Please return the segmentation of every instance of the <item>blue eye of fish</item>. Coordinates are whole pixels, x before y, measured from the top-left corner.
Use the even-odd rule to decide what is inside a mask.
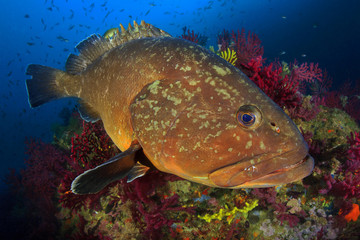
[[[250,113],[241,113],[241,111],[238,115],[238,119],[241,124],[245,126],[252,126],[250,125],[254,124],[255,120],[256,120],[256,116],[254,114]]]
[[[249,123],[254,122],[255,118],[256,117],[252,114],[248,114],[246,113],[242,115],[242,121],[245,123]]]
[[[245,128],[246,129],[254,129],[258,127],[261,124],[262,120],[262,115],[259,109],[256,107],[252,105],[244,105],[240,107],[237,113],[237,120],[241,127]]]

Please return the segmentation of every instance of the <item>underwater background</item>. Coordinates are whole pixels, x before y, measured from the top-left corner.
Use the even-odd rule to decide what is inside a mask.
[[[359,239],[360,157],[360,137],[359,132],[360,110],[360,76],[358,72],[360,63],[360,2],[356,0],[287,0],[141,1],[30,0],[16,1],[2,1],[0,72],[1,163],[0,174],[1,212],[0,239],[275,239]],[[93,156],[106,160],[113,156],[117,151],[99,123],[95,124],[84,123],[75,112],[76,103],[75,99],[61,99],[35,109],[29,107],[25,83],[25,70],[28,64],[35,63],[63,69],[68,56],[79,42],[94,33],[104,34],[108,29],[118,27],[120,22],[125,25],[143,20],[177,37],[181,37],[213,49],[218,55],[230,48],[238,53],[248,54],[248,58],[234,63],[256,83],[269,81],[265,92],[284,109],[301,129],[315,160],[315,169],[313,174],[301,182],[275,188],[251,190],[229,190],[210,188],[155,171],[130,184],[120,181],[94,196],[73,196],[69,191],[69,184],[79,171],[100,164],[91,162]],[[298,73],[298,86],[280,96],[272,94],[279,85],[271,84],[278,77],[290,77]],[[299,104],[295,104],[288,99],[299,92]],[[241,52],[241,43],[245,44],[248,51]],[[233,34],[242,39],[237,45]],[[75,164],[79,154],[85,158]],[[85,152],[82,147],[90,140]],[[111,148],[106,153],[97,150]],[[250,51],[261,47],[263,51]],[[226,60],[233,60],[223,55]]]

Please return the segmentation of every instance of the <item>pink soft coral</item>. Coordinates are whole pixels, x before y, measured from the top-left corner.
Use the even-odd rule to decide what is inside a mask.
[[[144,176],[135,180],[130,183],[122,185],[122,187],[124,194],[120,195],[121,202],[131,201],[132,218],[144,228],[143,235],[148,239],[161,239],[162,237],[161,227],[166,227],[172,232],[171,225],[180,221],[172,219],[166,215],[172,212],[174,213],[182,211],[190,213],[194,213],[194,207],[183,207],[179,205],[179,195],[175,194],[171,196],[167,196],[157,190],[160,187],[166,184],[170,181],[180,180],[181,178],[173,175],[164,173],[155,170],[149,172]]]
[[[315,81],[321,82],[323,77],[322,70],[314,63],[303,63],[299,65],[295,60],[293,64],[289,65],[291,70],[288,74],[283,72],[283,66],[277,62],[274,62],[267,65],[264,64],[263,53],[263,48],[260,40],[256,34],[250,32],[246,33],[243,28],[240,33],[239,29],[236,34],[233,30],[230,35],[230,32],[224,30],[223,33],[218,35],[219,50],[223,51],[229,48],[235,51],[237,55],[237,59],[235,66],[241,70],[253,81],[272,99],[279,105],[288,109],[293,109],[297,108],[296,111],[301,110],[302,96],[300,92],[301,88],[304,88],[305,83],[311,83]]]
[[[185,27],[184,26],[183,31],[182,38],[192,42],[197,43],[199,42],[199,35],[194,33],[193,29],[192,31],[191,31]]]
[[[81,135],[75,134],[71,141],[72,145],[71,152],[71,157],[67,161],[68,167],[62,180],[58,191],[60,195],[60,202],[63,207],[66,207],[76,211],[80,209],[85,204],[89,204],[92,208],[97,209],[99,208],[99,198],[107,192],[108,188],[105,188],[101,191],[99,193],[87,195],[79,195],[73,194],[70,190],[72,181],[80,174],[87,170],[95,167],[105,162],[115,155],[118,151],[104,129],[100,121],[94,124],[83,122],[83,131]]]
[[[53,235],[57,230],[57,220],[55,216],[57,208],[53,201],[56,195],[57,188],[60,183],[60,180],[65,172],[66,162],[70,159],[66,154],[52,145],[32,139],[25,141],[27,148],[26,153],[28,156],[25,162],[26,168],[21,171],[19,176],[15,175],[15,170],[12,171],[7,181],[13,188],[14,194],[20,198],[23,217],[27,220],[26,224],[27,229],[17,234],[23,234],[26,239],[53,239]],[[9,216],[9,218],[15,217],[19,216]]]
[[[311,83],[317,80],[321,83],[323,79],[323,75],[322,71],[323,70],[318,67],[318,63],[303,63],[299,66],[296,60],[295,60],[291,67],[292,69],[290,77],[300,82],[304,82]]]
[[[259,199],[259,205],[264,207],[268,207],[270,205],[274,210],[275,215],[277,219],[281,222],[281,224],[285,221],[287,221],[290,227],[294,227],[298,224],[300,220],[298,216],[288,213],[289,207],[279,201],[277,201],[277,192],[276,192],[274,187],[271,188],[270,188],[256,189],[258,188],[253,189],[251,193],[258,199]],[[306,214],[302,209],[299,214],[301,216],[305,216]]]
[[[228,47],[236,52],[237,60],[235,66],[241,69],[244,64],[248,64],[250,60],[263,56],[264,51],[260,40],[256,34],[251,32],[246,33],[243,27],[242,30],[238,30],[237,33],[233,31],[230,33],[224,30],[223,33],[218,35],[218,43],[220,51],[225,51]]]
[[[272,63],[266,66],[263,66],[263,60],[261,56],[251,59],[248,63],[243,65],[243,67],[251,80],[253,80],[257,85],[260,88],[275,102],[282,107],[285,107],[289,109],[300,105],[302,96],[299,92],[299,87],[300,81],[297,79],[291,78],[287,75],[283,76],[282,73],[282,67],[280,64]]]
[[[247,63],[252,59],[258,58],[263,56],[264,51],[260,40],[256,34],[249,31],[246,35],[246,33],[244,28],[242,28],[241,33],[238,29],[237,34],[233,31],[232,30],[231,37],[231,38],[233,42],[234,50],[236,51],[237,55],[237,61],[236,66],[240,68],[242,64],[246,64]]]
[[[320,190],[320,193],[325,194],[330,194],[339,197],[343,199],[349,199],[353,198],[360,199],[360,173],[359,175],[360,167],[360,135],[358,132],[354,132],[348,138],[348,142],[350,146],[347,152],[348,159],[345,164],[343,164],[337,174],[343,177],[334,177],[330,175],[324,176],[327,186],[326,188]]]

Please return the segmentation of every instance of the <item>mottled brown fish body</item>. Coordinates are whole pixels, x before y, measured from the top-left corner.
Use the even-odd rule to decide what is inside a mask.
[[[215,54],[193,43],[179,38],[162,37],[131,40],[109,50],[91,64],[87,64],[86,69],[78,74],[56,72],[57,87],[64,88],[67,96],[76,96],[83,100],[87,108],[100,117],[108,134],[121,151],[126,151],[133,143],[139,143],[146,155],[156,168],[162,171],[175,174],[189,180],[212,186],[229,188],[250,187],[266,187],[296,181],[308,175],[313,169],[313,160],[308,154],[307,145],[293,122],[283,111],[237,68]],[[80,66],[84,63],[76,59],[75,63]],[[36,73],[36,68],[30,69],[28,73]]]
[[[80,86],[80,90],[74,89],[78,97],[82,99],[91,106],[99,113],[107,132],[119,148],[123,151],[129,147],[135,136],[133,135],[129,107],[134,98],[141,90],[144,86],[157,80],[180,81],[188,81],[190,77],[198,77],[195,71],[207,71],[198,64],[206,59],[210,60],[208,56],[209,52],[200,47],[185,40],[174,38],[161,37],[159,38],[145,38],[128,42],[110,51],[102,56],[98,61],[87,68],[87,70],[80,75],[81,82],[85,84]]]
[[[143,148],[145,153],[152,161],[157,168],[166,172],[175,173],[184,178],[214,186],[235,187],[298,162],[307,155],[307,147],[297,128],[284,112],[246,77],[243,73],[224,60],[196,45],[180,39],[166,38],[157,40],[155,44],[145,50],[146,61],[151,65],[150,73],[154,71],[161,73],[152,79],[147,86],[143,88],[131,105],[132,121],[136,136]],[[263,116],[259,127],[255,130],[240,128],[235,116],[240,106],[246,105],[259,106],[259,113]],[[237,174],[230,179],[219,181],[213,185],[211,178],[216,179],[216,171],[225,166],[238,170]],[[296,155],[292,153],[287,156],[277,157],[281,154],[292,150],[296,144]],[[307,173],[312,167],[311,160],[307,165]],[[220,171],[223,179],[227,172]],[[276,131],[281,125],[281,135]]]
[[[185,178],[204,183],[209,185],[209,174],[225,166],[237,170],[235,178],[219,181],[212,186],[234,187],[295,163],[304,158],[307,153],[307,148],[296,127],[283,111],[250,81],[244,74],[227,62],[212,54],[202,52],[201,48],[195,46],[191,51],[190,59],[179,66],[184,71],[176,73],[174,78],[154,82],[142,89],[136,100],[131,107],[133,114],[133,121],[138,138],[146,154],[153,157],[155,165],[163,171],[174,172]],[[240,128],[235,116],[240,106],[245,105],[260,106],[262,117],[260,126],[255,130]],[[296,157],[291,158],[277,159],[275,157],[290,150],[295,145],[303,146]],[[183,42],[185,46],[180,46],[179,57],[188,50],[187,42]],[[276,126],[282,126],[280,135],[276,130]],[[220,176],[224,179],[228,172],[222,172]],[[187,62],[196,63],[195,65],[186,65]]]

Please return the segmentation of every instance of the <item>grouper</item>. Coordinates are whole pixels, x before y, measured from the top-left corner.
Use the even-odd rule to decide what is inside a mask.
[[[67,97],[79,98],[79,111],[84,120],[93,122],[101,119],[106,131],[121,153],[100,166],[82,173],[73,181],[71,191],[77,194],[96,193],[110,183],[127,176],[129,181],[145,174],[149,167],[144,165],[135,158],[135,153],[141,150],[158,170],[176,175],[188,180],[213,187],[228,188],[256,188],[267,187],[289,183],[302,179],[311,173],[314,165],[314,160],[308,153],[308,147],[297,127],[284,111],[258,88],[245,74],[228,62],[209,50],[187,40],[172,37],[167,33],[143,21],[139,25],[135,22],[126,29],[120,23],[120,28],[114,35],[107,37],[92,35],[77,45],[78,55],[72,54],[68,57],[64,71],[45,66],[33,64],[28,66],[26,74],[31,76],[26,82],[31,107],[36,107],[52,100]]]

